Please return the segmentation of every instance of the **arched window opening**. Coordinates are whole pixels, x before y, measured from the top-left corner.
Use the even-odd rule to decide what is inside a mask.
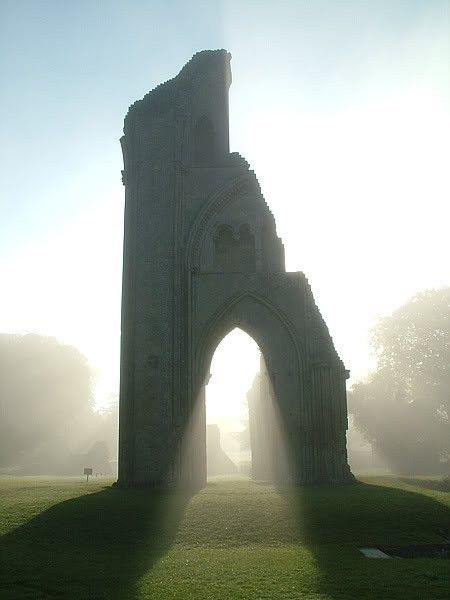
[[[194,132],[194,159],[197,164],[210,164],[214,162],[215,149],[214,138],[214,129],[210,120],[205,116],[203,116],[197,121]]]

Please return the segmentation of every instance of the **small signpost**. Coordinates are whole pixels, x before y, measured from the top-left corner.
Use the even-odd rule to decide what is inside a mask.
[[[93,471],[94,470],[90,467],[85,467],[84,470],[84,474],[86,475],[87,481],[88,483],[89,479],[89,475],[92,475]]]

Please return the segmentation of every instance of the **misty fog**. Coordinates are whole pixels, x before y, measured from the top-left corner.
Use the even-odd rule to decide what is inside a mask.
[[[367,377],[353,383],[349,390],[349,428],[347,436],[349,461],[354,472],[374,471],[450,474],[449,376],[450,352],[449,316],[450,312],[450,287],[420,292],[391,314],[381,318],[372,333],[373,347],[377,357],[377,366]],[[117,431],[118,413],[117,398],[112,398],[109,407],[99,412],[94,403],[95,371],[84,356],[76,349],[44,336],[1,334],[0,339],[0,474],[81,475],[84,466],[92,466],[96,474],[115,475],[117,460]],[[219,343],[212,360],[210,380],[206,388],[207,453],[209,475],[238,473],[252,475],[252,453],[248,403],[258,399],[260,381],[264,371],[260,372],[261,354],[256,342],[241,330],[235,329]],[[273,426],[276,427],[276,416],[273,412]]]
[[[109,408],[101,413],[95,410],[93,393],[96,373],[87,360],[76,348],[62,344],[55,339],[37,335],[24,335],[0,334],[0,473],[19,475],[81,475],[84,467],[92,467],[95,474],[115,475],[117,457],[117,405],[114,401]]]

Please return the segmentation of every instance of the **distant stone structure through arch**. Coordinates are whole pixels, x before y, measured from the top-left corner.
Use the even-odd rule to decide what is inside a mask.
[[[283,244],[277,234],[274,219],[264,199],[255,175],[241,155],[229,152],[228,91],[231,82],[230,55],[224,50],[198,52],[173,79],[160,85],[131,106],[125,120],[122,144],[124,162],[125,208],[122,313],[119,448],[119,485],[169,487],[182,483],[198,489],[206,484],[206,432],[204,394],[212,356],[222,337],[238,326],[257,342],[264,357],[266,398],[269,388],[279,414],[290,465],[289,470],[277,469],[280,449],[275,434],[264,441],[271,454],[272,471],[264,468],[265,460],[255,460],[257,475],[287,483],[345,483],[352,480],[346,453],[347,408],[345,380],[349,375],[337,354],[304,274],[285,272]],[[264,420],[264,402],[253,401],[250,408],[253,427]],[[254,430],[251,438],[259,440]]]

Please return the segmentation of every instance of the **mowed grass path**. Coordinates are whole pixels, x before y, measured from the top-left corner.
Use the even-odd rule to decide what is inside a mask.
[[[0,599],[42,598],[131,600],[146,599],[315,599],[377,599],[448,600],[450,586],[449,561],[437,559],[414,559],[368,560],[359,553],[358,547],[433,542],[442,542],[442,532],[450,527],[450,494],[412,485],[396,479],[367,479],[346,487],[306,487],[279,491],[271,485],[245,480],[215,480],[194,496],[119,490],[95,479],[88,484],[76,479],[0,478],[0,557]]]

